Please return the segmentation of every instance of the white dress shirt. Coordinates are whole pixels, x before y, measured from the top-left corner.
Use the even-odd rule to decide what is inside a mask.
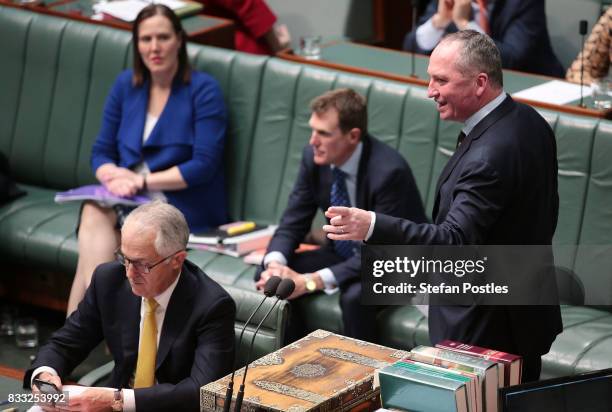
[[[432,22],[433,16],[417,28],[416,33],[416,41],[418,46],[423,50],[433,50],[441,40],[445,33],[445,28],[435,28]],[[477,2],[473,1],[472,4],[472,18],[468,23],[466,29],[470,29],[475,30],[481,33],[484,33],[484,29],[478,24],[480,12]],[[491,2],[489,2],[487,8],[490,14]]]

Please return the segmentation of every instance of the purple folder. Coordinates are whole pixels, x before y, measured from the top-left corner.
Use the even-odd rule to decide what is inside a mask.
[[[131,206],[137,206],[152,201],[148,196],[138,195],[127,197],[122,197],[115,195],[110,192],[102,185],[87,185],[63,192],[56,193],[55,198],[55,203],[62,203],[74,201],[91,200],[96,201],[101,204],[109,207],[117,204]]]

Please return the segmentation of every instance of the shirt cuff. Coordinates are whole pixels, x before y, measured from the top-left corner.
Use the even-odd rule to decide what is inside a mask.
[[[371,236],[372,236],[374,228],[376,221],[376,216],[375,212],[371,211],[370,210],[371,221],[365,238],[364,241],[368,241]]]
[[[32,372],[30,383],[30,388],[32,388],[33,380],[34,379],[39,375],[44,372],[47,372],[57,376],[59,376],[59,375],[55,369],[51,367],[46,366],[42,366],[37,368]]]
[[[264,269],[271,262],[277,262],[285,266],[287,265],[287,260],[285,256],[280,252],[276,251],[272,251],[265,255],[263,262]]]
[[[132,389],[124,389],[122,390],[123,396],[123,411],[126,412],[136,412],[135,397],[134,390]]]
[[[416,41],[418,46],[423,50],[433,50],[440,41],[444,34],[444,30],[435,28],[432,22],[432,18],[431,18],[418,27],[416,31]]]
[[[328,268],[324,268],[317,271],[316,273],[320,276],[322,281],[323,281],[324,287],[323,291],[329,295],[336,293],[338,290],[337,282],[335,276],[332,271]]]

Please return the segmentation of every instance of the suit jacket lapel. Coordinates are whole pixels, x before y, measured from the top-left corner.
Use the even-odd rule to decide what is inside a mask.
[[[147,79],[137,90],[136,96],[131,105],[127,110],[127,117],[132,119],[129,123],[129,133],[123,134],[124,145],[128,147],[132,153],[136,162],[141,160],[142,145],[142,141],[148,106],[149,94],[149,81]],[[135,163],[133,160],[129,163]]]
[[[356,207],[364,209],[369,209],[369,205],[367,203],[367,195],[368,191],[366,185],[365,177],[367,173],[369,160],[371,153],[371,141],[368,135],[365,135],[362,139],[363,146],[357,174],[356,195]]]
[[[140,318],[141,298],[133,294],[128,281],[126,280],[118,297],[117,302],[117,313],[123,314],[121,319],[122,327],[122,344],[125,368],[122,378],[122,385],[126,385],[132,376],[135,369],[138,352],[140,325]]]
[[[196,284],[193,278],[194,274],[189,270],[186,264],[184,264],[182,270],[178,283],[169,301],[161,331],[156,362],[156,370],[160,367],[168,353],[174,341],[183,329],[183,326],[189,318],[193,300],[195,295],[195,288]]]
[[[464,138],[463,142],[454,153],[445,166],[439,177],[436,188],[436,197],[432,215],[435,221],[438,213],[440,197],[440,188],[449,177],[460,160],[469,149],[472,142],[478,139],[489,127],[506,114],[513,104],[513,100],[507,95],[506,99],[496,108],[475,126],[469,134]]]

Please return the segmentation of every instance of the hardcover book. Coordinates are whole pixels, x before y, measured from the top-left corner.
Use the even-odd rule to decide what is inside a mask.
[[[477,375],[473,373],[455,369],[451,369],[425,363],[419,362],[404,358],[398,363],[404,366],[409,366],[420,373],[433,374],[465,383],[467,389],[468,405],[468,410],[471,412],[481,412],[480,407],[479,398],[481,395],[477,387]]]
[[[196,234],[190,234],[188,242],[188,247],[196,249],[206,250],[238,257],[246,254],[254,250],[266,248],[272,237],[275,231],[277,226],[272,225],[268,226],[259,226],[255,225],[250,231],[241,233],[234,235],[227,233],[227,230],[217,229],[208,232]]]
[[[499,387],[504,387],[512,385],[518,385],[521,381],[522,359],[520,356],[504,352],[462,343],[450,340],[445,340],[435,345],[437,348],[446,349],[485,359],[494,361],[498,363],[503,372],[503,383]]]
[[[499,385],[498,365],[496,362],[480,358],[449,350],[425,346],[417,346],[411,350],[408,358],[416,361],[439,366],[449,369],[454,369],[474,373],[477,377],[477,390],[479,398],[478,406],[477,410],[489,412],[497,412],[497,392]]]
[[[377,371],[377,379],[380,385],[382,406],[388,409],[394,409],[407,410],[413,412],[469,412],[469,390],[466,384],[470,379],[446,372],[440,372],[432,369],[421,367],[412,363],[402,362],[401,361]]]
[[[374,375],[376,370],[390,365],[405,356],[407,352],[393,349],[345,337],[322,330],[318,330],[292,344],[252,362],[249,366],[241,410],[250,412],[267,411],[289,411],[293,412],[320,411],[374,411],[380,407],[379,388],[374,383]],[[224,406],[226,390],[230,375],[201,387],[201,411],[221,412]],[[236,373],[234,384],[234,394],[230,410],[233,410],[237,389],[242,381],[244,367]]]

